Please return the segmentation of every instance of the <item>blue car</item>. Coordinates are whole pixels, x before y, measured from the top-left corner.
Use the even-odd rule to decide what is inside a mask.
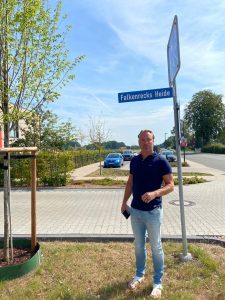
[[[119,153],[109,153],[105,159],[104,162],[104,168],[111,167],[121,167],[123,164],[123,156]]]

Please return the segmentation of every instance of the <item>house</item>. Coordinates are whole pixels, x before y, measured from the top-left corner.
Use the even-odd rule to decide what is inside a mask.
[[[23,138],[24,134],[22,130],[23,129],[27,128],[27,126],[24,120],[18,120],[20,121],[16,121],[11,127],[10,134],[9,133],[10,137],[9,143],[11,144],[15,142],[18,138]],[[0,148],[3,148],[4,146],[4,133],[3,128],[0,127]]]

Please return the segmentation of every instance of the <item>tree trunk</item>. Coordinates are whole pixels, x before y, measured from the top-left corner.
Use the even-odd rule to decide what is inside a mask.
[[[4,29],[5,38],[5,42],[3,46],[3,52],[2,77],[3,81],[2,104],[2,108],[4,124],[4,147],[9,147],[9,129],[10,127],[8,113],[9,115],[9,89],[8,66],[8,13],[6,9]],[[6,152],[4,159],[4,260],[9,262],[9,255],[10,239],[11,226],[10,203],[10,154]],[[6,0],[5,4],[7,8],[7,0]],[[12,242],[11,245],[12,248]]]

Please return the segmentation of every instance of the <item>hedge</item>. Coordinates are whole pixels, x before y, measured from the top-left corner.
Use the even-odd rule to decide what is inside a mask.
[[[219,143],[217,144],[210,144],[203,147],[202,146],[202,150],[201,151],[205,153],[212,153],[221,154],[225,154],[225,145],[223,144],[219,144]]]
[[[108,153],[113,151],[106,151],[104,150],[100,152],[96,150],[80,150],[76,151],[73,150],[69,151],[57,151],[39,152],[37,156],[37,186],[65,186],[70,180],[70,174],[74,169],[90,164],[94,163],[99,161],[100,158],[102,161],[107,154]],[[14,159],[12,158],[10,163],[11,167],[11,183],[12,187],[21,187],[30,186],[31,178],[31,159]],[[0,186],[3,187],[3,169],[0,169]],[[0,163],[3,163],[3,157],[0,158]]]

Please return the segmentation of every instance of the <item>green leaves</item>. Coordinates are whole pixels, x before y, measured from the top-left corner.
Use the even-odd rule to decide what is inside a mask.
[[[0,94],[0,104],[3,114],[8,114],[7,119],[5,116],[4,120],[14,120],[16,117],[21,118],[26,110],[31,110],[37,106],[47,101],[55,101],[60,95],[59,91],[69,80],[73,80],[75,76],[72,72],[74,68],[85,56],[80,56],[71,61],[68,58],[68,51],[65,44],[65,36],[71,28],[65,23],[65,16],[61,16],[62,1],[58,1],[54,9],[51,8],[48,0],[25,0],[21,1],[11,0],[10,1],[2,0],[0,6],[0,20],[1,24],[0,33],[0,67],[1,71]],[[2,104],[3,103],[9,102],[15,105],[17,112],[13,108],[8,111],[4,110]],[[17,114],[19,109],[22,114]]]
[[[191,102],[186,106],[184,118],[195,134],[195,147],[201,147],[212,141],[214,141],[225,128],[225,106],[222,100],[222,96],[214,93],[208,90],[204,90],[197,93],[193,95]]]

